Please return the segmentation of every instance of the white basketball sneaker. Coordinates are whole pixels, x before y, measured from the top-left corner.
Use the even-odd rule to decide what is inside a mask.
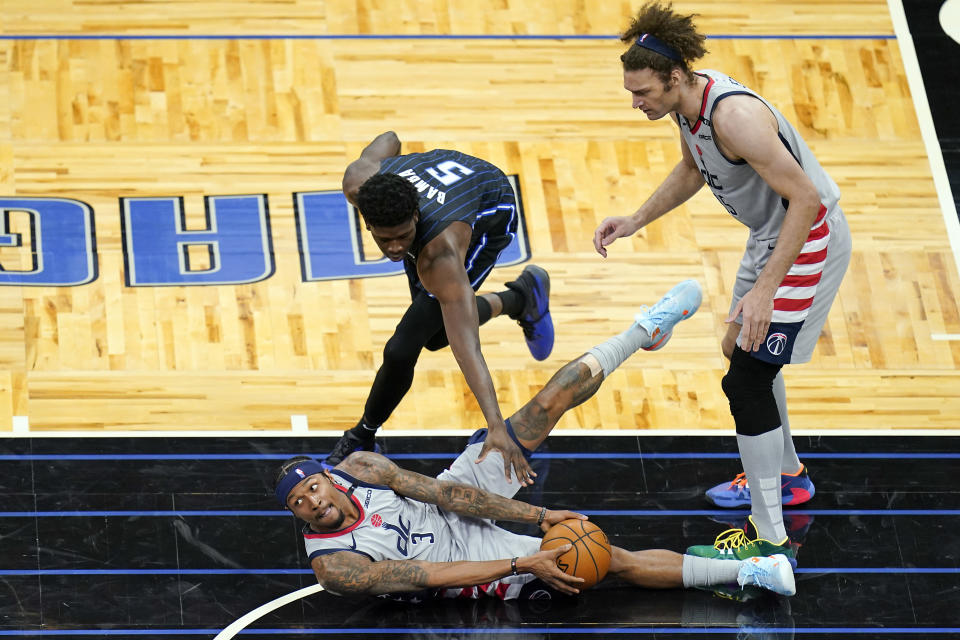
[[[792,568],[786,556],[781,553],[769,556],[755,556],[742,561],[740,565],[737,581],[740,586],[755,585],[782,595],[791,596],[796,594],[795,580]]]
[[[650,343],[641,347],[647,351],[657,350],[666,345],[672,335],[672,329],[677,323],[690,317],[698,310],[702,300],[702,289],[697,281],[691,279],[678,283],[652,307],[643,306],[640,313],[635,315],[635,322],[647,332],[650,337]]]

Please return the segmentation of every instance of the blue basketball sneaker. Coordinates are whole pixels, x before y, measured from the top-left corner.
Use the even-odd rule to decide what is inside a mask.
[[[534,358],[539,361],[544,360],[551,354],[554,342],[554,328],[549,308],[550,279],[548,273],[542,268],[535,265],[528,265],[516,280],[506,283],[506,287],[521,294],[524,298],[524,307],[516,317],[511,316],[522,328],[527,345]]]
[[[725,482],[713,487],[706,492],[706,497],[708,501],[719,507],[726,508],[733,508],[751,505],[750,489],[744,473],[740,473],[729,483]],[[815,488],[807,473],[807,469],[804,464],[799,471],[793,474],[781,474],[782,506],[795,506],[809,501],[815,494]]]
[[[652,307],[641,307],[641,312],[635,316],[635,322],[647,332],[651,340],[650,344],[640,347],[647,351],[655,351],[666,345],[672,335],[673,327],[680,321],[691,317],[698,309],[702,300],[702,289],[697,281],[692,279],[683,281],[675,286]]]

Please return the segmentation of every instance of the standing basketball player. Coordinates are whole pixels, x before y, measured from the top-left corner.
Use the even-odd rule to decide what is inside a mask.
[[[515,534],[495,526],[493,520],[535,523],[543,528],[580,515],[569,511],[547,509],[511,499],[520,486],[508,483],[494,454],[480,463],[482,440],[490,434],[480,429],[449,468],[435,479],[403,469],[374,452],[353,452],[331,472],[310,458],[300,457],[287,461],[276,476],[275,495],[280,504],[306,523],[303,529],[304,546],[319,583],[333,593],[378,595],[427,592],[444,597],[475,598],[484,595],[508,599],[544,596],[543,583],[565,594],[575,593],[581,580],[559,571],[555,559],[570,547],[540,552],[540,538]],[[655,346],[650,331],[669,336],[675,323],[692,315],[700,304],[701,292],[696,281],[685,281],[639,317],[634,325],[561,368],[535,397],[506,421],[510,435],[529,456],[546,438],[564,412],[590,399],[606,377],[637,349]],[[630,552],[613,546],[609,574],[634,584],[654,588],[734,583],[758,585],[791,596],[796,589],[789,561],[783,556],[743,561],[686,556],[663,550]]]
[[[548,307],[549,277],[545,270],[530,264],[504,292],[475,296],[475,292],[493,268],[501,251],[509,245],[516,233],[518,220],[513,188],[501,170],[486,161],[456,151],[442,150],[400,155],[400,141],[392,131],[377,136],[345,170],[342,188],[349,202],[357,206],[371,235],[385,256],[394,261],[403,261],[413,299],[384,348],[383,362],[376,375],[360,421],[339,440],[326,461],[335,466],[353,450],[374,450],[376,431],[391,414],[411,386],[418,357],[424,347],[432,351],[449,345],[485,419],[489,433],[481,459],[492,449],[504,453],[504,473],[509,481],[512,467],[522,485],[530,484],[535,474],[507,432],[480,345],[478,326],[502,313],[520,322],[531,354],[540,361],[550,356],[555,335]]]
[[[606,218],[595,231],[594,246],[602,256],[617,238],[629,236],[689,199],[706,183],[729,214],[749,228],[749,239],[737,274],[722,349],[731,366],[721,382],[735,422],[744,474],[707,491],[707,499],[724,508],[752,504],[746,535],[720,537],[715,547],[700,548],[701,553],[719,554],[721,546],[743,557],[759,552],[756,540],[765,540],[764,555],[787,544],[781,504],[802,504],[813,496],[814,487],[797,456],[790,435],[781,367],[785,364],[808,362],[850,259],[851,241],[846,219],[838,205],[839,191],[793,126],[766,100],[731,78],[715,70],[691,71],[690,65],[707,52],[690,16],[682,16],[654,1],[643,6],[621,39],[631,46],[622,56],[624,88],[632,94],[633,106],[652,120],[670,116],[680,130],[682,158],[665,180],[632,216]]]

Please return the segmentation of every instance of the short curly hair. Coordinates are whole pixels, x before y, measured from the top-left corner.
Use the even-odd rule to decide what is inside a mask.
[[[409,181],[391,173],[380,173],[372,176],[361,185],[356,196],[357,205],[366,223],[374,227],[392,227],[405,223],[419,212],[419,199],[417,190]]]
[[[671,3],[664,6],[655,0],[645,4],[633,19],[629,27],[620,37],[622,42],[631,44],[630,48],[621,56],[624,71],[636,71],[649,68],[658,75],[662,82],[668,83],[673,69],[679,67],[688,78],[692,78],[691,64],[709,52],[704,46],[705,36],[697,31],[693,21],[697,14],[679,15],[674,11]],[[648,33],[661,41],[678,53],[681,60],[675,61],[659,53],[640,46],[635,42],[643,33]]]

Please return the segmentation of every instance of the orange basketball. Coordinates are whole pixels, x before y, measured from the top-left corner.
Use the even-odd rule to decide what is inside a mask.
[[[611,548],[608,538],[602,530],[590,521],[577,519],[569,519],[552,526],[545,534],[541,543],[541,550],[555,549],[569,543],[573,545],[570,550],[562,554],[557,560],[558,567],[569,575],[583,578],[584,582],[578,588],[582,590],[593,586],[605,577],[608,570],[611,557]]]

